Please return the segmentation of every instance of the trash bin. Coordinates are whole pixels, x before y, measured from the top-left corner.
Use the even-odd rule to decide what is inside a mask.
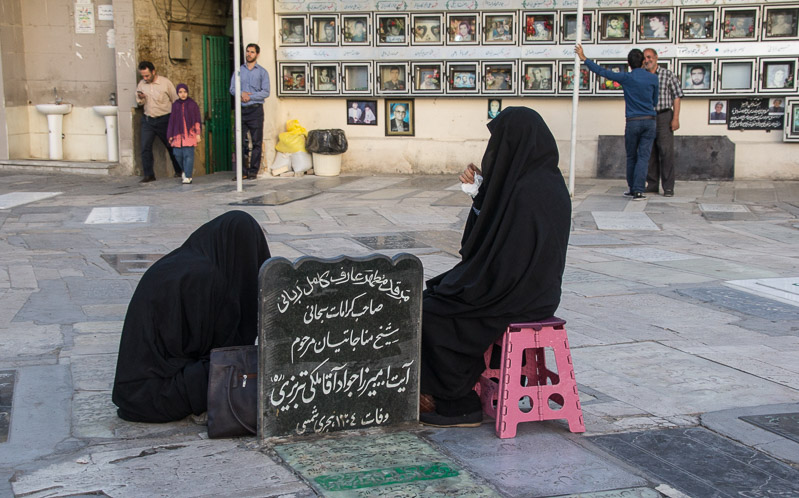
[[[308,137],[306,143],[306,151],[313,153],[313,163],[314,173],[319,176],[336,176],[340,174],[341,164],[341,154],[347,151],[348,147],[348,143],[343,130],[339,129],[328,129],[326,130],[312,130],[308,133]]]

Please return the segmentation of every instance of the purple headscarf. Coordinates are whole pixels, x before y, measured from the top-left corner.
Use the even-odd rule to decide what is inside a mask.
[[[185,100],[178,99],[172,105],[171,114],[168,125],[167,136],[170,138],[181,135],[186,131],[190,131],[194,129],[196,124],[202,124],[202,117],[200,113],[199,107],[194,100],[189,97]],[[176,91],[184,88],[188,94],[188,87],[185,83],[181,83],[176,86]]]

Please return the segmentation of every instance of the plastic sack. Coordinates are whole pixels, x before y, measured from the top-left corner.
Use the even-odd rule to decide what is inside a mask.
[[[286,124],[286,132],[279,133],[279,140],[275,148],[279,152],[287,153],[289,154],[302,151],[306,152],[306,137],[308,133],[306,129],[300,125],[298,120],[289,120]]]
[[[291,155],[283,152],[278,152],[272,165],[270,169],[274,172],[279,171],[284,173],[285,168],[291,168]]]
[[[313,164],[311,153],[301,151],[300,152],[296,152],[290,155],[291,161],[291,166],[294,172],[304,172],[310,170]]]
[[[311,130],[308,135],[308,139],[306,144],[306,148],[308,152],[327,155],[340,154],[346,152],[348,148],[348,143],[343,130],[339,129],[330,129],[326,130]]]

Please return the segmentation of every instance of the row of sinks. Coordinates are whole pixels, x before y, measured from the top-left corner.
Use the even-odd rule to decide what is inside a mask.
[[[62,133],[63,129],[63,115],[70,113],[72,110],[72,104],[62,104],[40,104],[35,106],[38,111],[46,115],[48,122],[49,156],[50,160],[63,160],[63,155]],[[118,162],[119,158],[118,150],[117,129],[117,106],[107,105],[102,105],[98,106],[93,106],[93,110],[98,114],[104,117],[106,125],[108,156],[109,162]]]

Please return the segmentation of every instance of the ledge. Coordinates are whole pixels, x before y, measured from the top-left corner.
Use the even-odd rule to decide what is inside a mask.
[[[119,162],[104,162],[96,161],[90,162],[68,161],[27,159],[14,159],[10,160],[0,160],[0,171],[22,171],[32,173],[64,173],[90,175],[109,175],[111,170],[119,166]]]

